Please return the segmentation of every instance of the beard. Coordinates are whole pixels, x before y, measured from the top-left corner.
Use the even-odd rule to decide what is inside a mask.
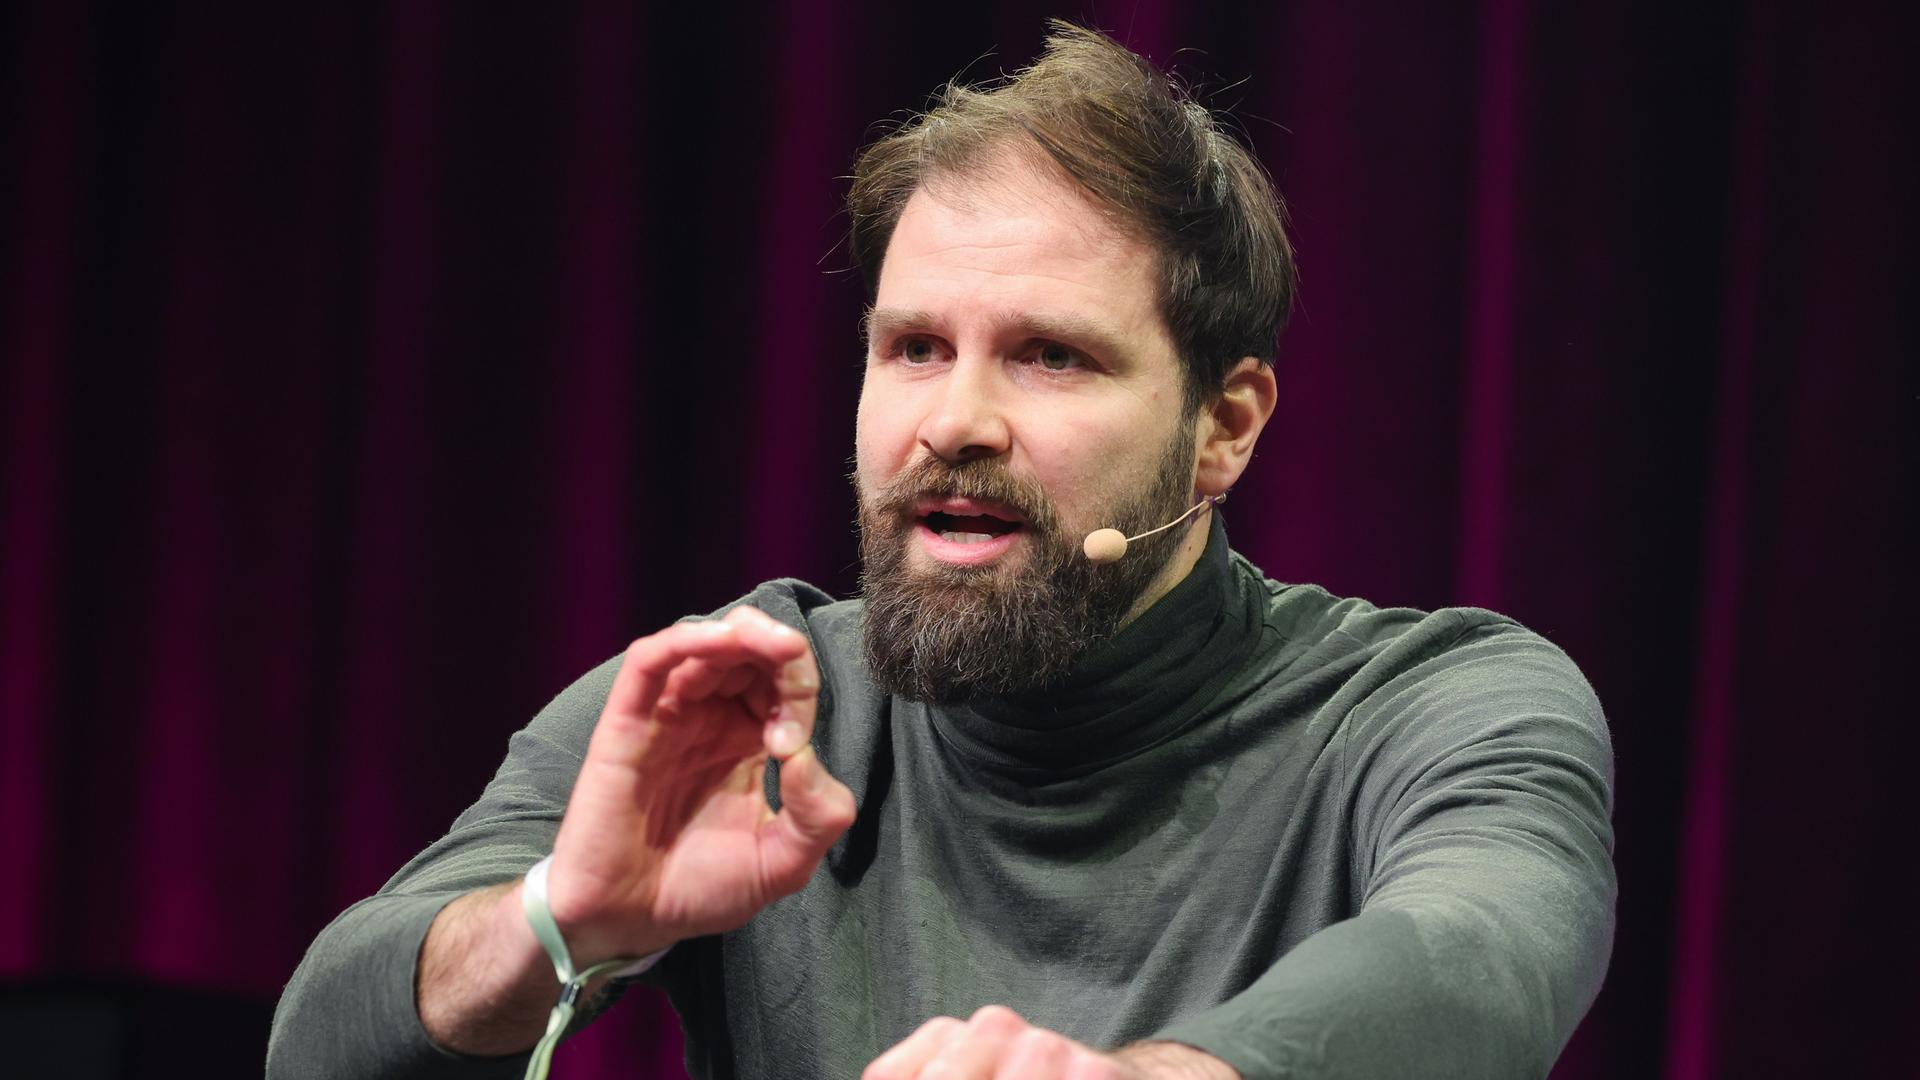
[[[1012,473],[1001,458],[981,458],[954,464],[929,456],[909,465],[873,496],[860,492],[861,588],[865,601],[865,652],[872,677],[883,690],[916,700],[949,704],[976,695],[1018,694],[1047,689],[1063,677],[1084,654],[1111,638],[1139,597],[1167,563],[1185,530],[1178,527],[1129,544],[1124,559],[1097,565],[1083,555],[1084,532],[1063,530],[1044,490]],[[1026,555],[978,566],[913,567],[908,561],[917,501],[926,497],[995,500],[1021,513]],[[1171,440],[1147,488],[1102,509],[1105,516],[1092,527],[1111,526],[1130,536],[1166,523],[1191,507],[1194,445],[1192,426],[1182,424],[1182,435]]]

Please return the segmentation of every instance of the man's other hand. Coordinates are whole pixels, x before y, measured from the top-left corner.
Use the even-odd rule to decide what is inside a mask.
[[[1054,1032],[1028,1024],[1018,1014],[1003,1006],[986,1006],[965,1022],[951,1017],[937,1017],[867,1066],[861,1080],[1083,1080],[1241,1080],[1236,1070],[1208,1054],[1180,1044],[1160,1042],[1140,1043],[1113,1053],[1102,1053]]]
[[[827,850],[854,820],[851,791],[828,774],[810,746],[820,682],[814,656],[804,635],[753,608],[741,606],[721,620],[680,623],[632,643],[596,727],[558,834],[549,879],[550,906],[579,968],[613,957],[645,955],[683,939],[737,928],[771,901],[802,888]],[[769,754],[780,761],[781,812],[774,814],[764,794],[764,772]]]

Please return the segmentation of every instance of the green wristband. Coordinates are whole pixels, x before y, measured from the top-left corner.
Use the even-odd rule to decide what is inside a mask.
[[[666,950],[639,959],[615,958],[576,972],[570,953],[549,908],[547,893],[547,875],[553,858],[550,854],[536,863],[527,873],[522,888],[522,907],[530,926],[552,963],[561,986],[561,995],[549,1015],[546,1032],[533,1049],[525,1076],[527,1080],[545,1080],[549,1070],[552,1053],[574,1016],[579,996],[592,978],[602,974],[623,977],[638,975],[653,966]]]

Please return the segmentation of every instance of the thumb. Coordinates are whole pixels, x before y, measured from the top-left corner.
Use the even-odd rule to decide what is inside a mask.
[[[810,745],[806,745],[780,765],[781,812],[762,826],[760,834],[762,871],[771,896],[790,894],[803,887],[826,852],[854,821],[856,808],[852,792],[828,773]]]

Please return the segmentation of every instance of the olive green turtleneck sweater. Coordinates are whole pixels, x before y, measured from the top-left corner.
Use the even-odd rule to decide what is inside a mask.
[[[1217,522],[1196,571],[1046,695],[939,708],[879,694],[865,675],[860,608],[793,581],[769,582],[744,599],[810,635],[824,678],[815,747],[858,799],[859,818],[802,892],[772,904],[740,931],[680,943],[645,980],[665,987],[681,1013],[695,1077],[849,1077],[928,1018],[1004,1003],[1032,1022],[1100,1047],[1164,1037],[1211,1051],[1249,1076],[1543,1076],[1598,990],[1611,944],[1615,881],[1610,856],[1611,751],[1599,705],[1572,662],[1548,642],[1490,611],[1386,609],[1268,580],[1230,550]],[[482,1061],[454,1057],[428,1044],[412,1009],[413,959],[432,915],[456,894],[518,875],[547,850],[618,660],[587,674],[515,737],[499,774],[449,834],[322,933],[283,996],[270,1051],[271,1076],[515,1076],[525,1058]]]

